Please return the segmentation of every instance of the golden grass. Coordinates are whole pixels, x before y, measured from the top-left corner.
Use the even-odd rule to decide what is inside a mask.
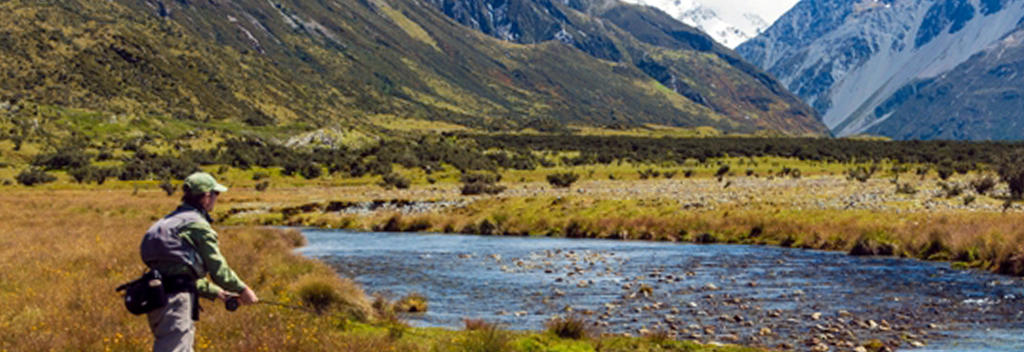
[[[134,195],[130,189],[72,190],[23,189],[7,187],[0,196],[0,325],[0,351],[50,351],[54,350],[131,351],[148,350],[152,340],[144,317],[133,316],[125,310],[114,287],[136,277],[144,268],[138,256],[138,241],[149,224],[174,208],[177,201],[156,190],[143,190]],[[359,286],[339,276],[325,264],[293,254],[291,249],[305,242],[298,231],[244,226],[216,226],[219,230],[221,246],[231,266],[264,299],[300,306],[316,296],[303,291],[328,292],[323,314],[264,305],[242,308],[232,313],[224,310],[221,302],[202,301],[205,308],[195,342],[199,350],[230,351],[448,351],[471,345],[463,342],[481,338],[475,332],[407,328],[395,321],[376,321],[377,313]],[[566,341],[529,332],[495,332],[503,339],[507,337],[506,350],[542,350],[593,351],[607,342],[605,336],[585,341]],[[753,350],[744,348],[685,344],[686,348],[665,348],[643,339],[627,339],[628,343],[653,350],[720,351]],[[220,200],[227,204],[254,197],[252,192],[228,192]],[[266,196],[287,198],[288,193]]]

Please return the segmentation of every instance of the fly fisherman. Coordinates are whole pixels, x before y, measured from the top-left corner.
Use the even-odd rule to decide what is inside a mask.
[[[199,172],[189,176],[184,180],[182,203],[176,210],[154,224],[146,233],[141,244],[141,256],[146,265],[161,274],[168,299],[167,305],[148,313],[148,319],[154,338],[153,351],[193,351],[195,332],[194,322],[199,319],[199,308],[198,296],[226,301],[237,296],[242,304],[255,304],[258,300],[256,294],[239,279],[220,252],[217,233],[211,227],[209,213],[213,209],[219,194],[228,190],[222,185],[218,184],[210,174]]]

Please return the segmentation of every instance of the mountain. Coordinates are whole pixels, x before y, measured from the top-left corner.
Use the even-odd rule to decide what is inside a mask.
[[[822,134],[824,130],[814,113],[773,79],[755,66],[746,62],[735,53],[694,28],[679,22],[656,8],[627,4],[613,0],[427,0],[451,18],[469,27],[496,38],[522,44],[532,44],[556,41],[572,46],[598,59],[629,64],[677,94],[716,114],[723,115],[735,125],[753,125],[757,129],[772,129],[793,132]]]
[[[869,133],[904,139],[954,138],[959,139],[1024,139],[1024,131],[1006,129],[1021,125],[1024,118],[1014,107],[1019,97],[1013,53],[1017,53],[1017,39],[1024,16],[1024,0],[933,0],[913,1],[891,0],[802,0],[760,36],[736,48],[742,56],[768,71],[822,114],[824,123],[838,136]]]
[[[623,0],[629,2],[658,8],[686,24],[697,28],[710,36],[719,43],[729,48],[734,48],[746,41],[756,36],[764,30],[768,28],[768,24],[762,16],[752,12],[743,12],[731,20],[726,20],[713,8],[702,4],[696,0]]]
[[[765,129],[794,134],[826,134],[813,111],[760,70],[698,32],[651,9],[617,3],[537,0],[443,2],[439,0],[273,0],[184,0],[40,1],[15,0],[0,3],[0,92],[0,101],[96,111],[98,123],[133,121],[133,125],[164,126],[173,121],[185,121],[228,131],[247,130],[304,131],[326,126],[358,126],[373,116],[396,116],[445,121],[488,130],[538,128],[567,123],[602,125],[652,123],[679,126],[712,126],[726,131],[749,132]],[[473,28],[445,14],[458,6],[500,7],[499,3],[509,4],[495,22]]]

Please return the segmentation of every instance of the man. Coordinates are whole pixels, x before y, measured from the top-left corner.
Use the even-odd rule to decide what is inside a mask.
[[[146,265],[160,274],[168,297],[168,304],[147,314],[154,340],[153,351],[193,351],[195,332],[194,322],[199,318],[199,307],[198,296],[226,301],[238,295],[242,304],[254,304],[259,301],[254,292],[242,282],[229,266],[219,250],[217,233],[211,228],[209,213],[213,209],[219,194],[228,190],[222,185],[218,184],[210,174],[199,172],[189,176],[184,180],[182,203],[175,211],[155,223],[147,232],[141,244],[141,256]]]

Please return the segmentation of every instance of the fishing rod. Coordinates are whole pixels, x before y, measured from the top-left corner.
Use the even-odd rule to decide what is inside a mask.
[[[256,304],[261,304],[277,306],[281,307],[295,310],[299,310],[319,314],[318,312],[310,308],[296,305],[292,305],[274,301],[263,300],[259,300]],[[241,305],[237,297],[233,297],[225,301],[225,309],[231,312],[236,311],[239,307]]]

